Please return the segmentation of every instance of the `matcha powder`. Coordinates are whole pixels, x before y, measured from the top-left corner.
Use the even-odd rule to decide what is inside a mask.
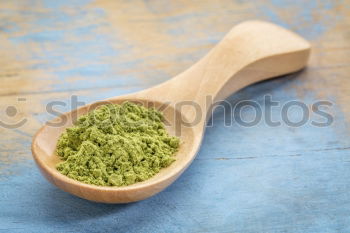
[[[148,108],[129,102],[125,102],[120,105],[110,104],[104,105],[79,118],[75,125],[69,128],[60,136],[57,146],[57,154],[64,161],[57,164],[57,170],[61,173],[73,179],[89,184],[104,186],[123,186],[146,180],[153,176],[163,168],[167,167],[175,160],[174,154],[178,149],[180,140],[176,137],[169,136],[162,121],[164,115],[152,108]]]

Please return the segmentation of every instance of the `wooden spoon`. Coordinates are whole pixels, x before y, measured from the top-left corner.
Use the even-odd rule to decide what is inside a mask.
[[[212,114],[207,114],[212,106],[210,99],[214,101],[222,100],[238,90],[253,83],[300,70],[306,65],[310,51],[310,44],[304,39],[290,31],[268,22],[256,21],[247,21],[237,25],[203,58],[187,70],[172,79],[152,88],[136,93],[118,97],[114,97],[98,103],[87,105],[64,115],[47,124],[38,131],[33,140],[32,147],[33,156],[40,170],[49,181],[63,190],[83,198],[94,201],[108,203],[124,203],[138,201],[152,196],[166,188],[186,169],[194,158],[200,146],[205,129],[206,119]],[[163,169],[151,179],[128,186],[122,187],[108,187],[85,184],[69,178],[56,171],[55,165],[60,161],[55,152],[56,141],[66,127],[70,127],[78,115],[85,114],[99,105],[108,102],[120,104],[125,101],[139,102],[147,106],[153,106],[163,111],[166,121],[167,128],[170,134],[177,134],[181,139],[180,149],[176,155],[176,161],[168,167]]]

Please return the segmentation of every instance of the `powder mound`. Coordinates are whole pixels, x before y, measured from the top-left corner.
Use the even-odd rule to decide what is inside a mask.
[[[125,102],[120,105],[110,104],[104,105],[80,117],[76,123],[65,131],[59,138],[56,149],[57,153],[63,161],[57,165],[57,170],[63,174],[73,179],[89,184],[104,186],[123,186],[146,180],[158,173],[161,169],[170,165],[175,159],[173,155],[178,149],[180,140],[176,137],[169,136],[162,121],[163,117],[162,113],[152,108],[148,108],[129,102]]]

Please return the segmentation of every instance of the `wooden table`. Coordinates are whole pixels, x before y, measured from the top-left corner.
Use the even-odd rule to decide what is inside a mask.
[[[215,232],[350,232],[350,34],[350,1],[291,0],[227,1],[130,1],[48,0],[44,1],[22,0],[0,0],[0,232]],[[166,80],[184,70],[206,53],[234,25],[246,19],[268,20],[294,30],[312,42],[313,50],[309,66],[302,72],[252,86],[241,91],[227,100],[232,106],[245,99],[258,103],[264,113],[271,106],[263,100],[268,95],[280,105],[272,108],[272,119],[282,122],[280,126],[273,127],[267,124],[267,115],[263,114],[261,121],[250,128],[238,123],[240,118],[220,108],[214,113],[212,126],[208,127],[201,150],[192,165],[176,182],[163,192],[147,200],[132,204],[112,205],[94,203],[75,197],[52,186],[41,176],[32,159],[30,149],[32,135],[47,121],[55,116],[46,110],[53,104],[57,112],[70,111],[73,96],[86,103],[143,89]],[[282,107],[293,100],[308,105],[310,116],[302,126],[292,127],[282,119]],[[312,105],[322,100],[332,104],[322,110],[332,116],[333,121],[326,127],[313,126],[312,121],[323,121],[327,119],[312,111]],[[246,107],[241,110],[241,119],[248,122],[255,117],[256,109]],[[301,118],[300,108],[295,106],[289,109],[289,119],[295,122]],[[226,119],[233,119],[232,124],[225,125]]]

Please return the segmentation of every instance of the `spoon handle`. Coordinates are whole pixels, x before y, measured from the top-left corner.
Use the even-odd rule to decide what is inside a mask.
[[[150,97],[157,100],[164,101],[168,101],[174,104],[180,101],[193,101],[199,105],[202,109],[208,110],[211,106],[206,106],[206,99],[209,97],[216,101],[221,100],[238,90],[250,84],[270,78],[297,71],[301,69],[306,65],[310,51],[310,45],[307,41],[291,31],[270,23],[261,21],[249,21],[236,25],[209,53],[187,70],[166,82],[147,90]],[[186,115],[186,111],[181,111]]]

